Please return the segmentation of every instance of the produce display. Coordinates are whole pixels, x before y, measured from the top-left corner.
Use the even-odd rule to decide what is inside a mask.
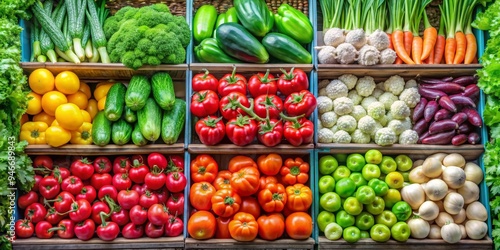
[[[313,202],[313,195],[309,186],[310,180],[309,172],[310,166],[306,158],[288,156],[271,153],[253,158],[244,155],[224,156],[231,158],[217,160],[212,156],[207,154],[193,155],[190,166],[191,184],[189,199],[191,212],[187,225],[188,235],[194,239],[201,240],[214,238],[223,239],[231,238],[240,241],[252,241],[258,237],[265,240],[277,240],[285,237],[300,240],[309,239],[313,231],[313,219],[310,212],[310,208]]]
[[[379,145],[383,146],[395,144],[415,144],[418,140],[418,134],[412,128],[412,122],[410,118],[412,111],[420,101],[420,96],[415,80],[405,80],[397,74],[376,84],[374,77],[366,76],[359,78],[351,74],[345,74],[333,80],[323,80],[319,81],[318,106],[318,143],[367,143],[374,142]]]
[[[318,58],[319,64],[348,64],[357,63],[361,65],[390,64],[466,64],[477,63],[477,42],[471,26],[473,10],[479,3],[486,4],[481,1],[471,0],[458,1],[454,0],[443,0],[439,6],[441,18],[438,30],[430,24],[426,10],[427,5],[433,0],[416,0],[402,1],[396,0],[342,1],[337,3],[327,0],[319,1],[323,14],[323,41],[325,46],[319,46]],[[422,24],[424,28],[423,32],[419,31]]]
[[[312,24],[306,15],[286,3],[282,3],[274,14],[269,9],[264,0],[233,0],[233,7],[228,8],[226,12],[218,14],[215,5],[203,5],[195,11],[193,22],[194,53],[197,60],[203,63],[261,63],[275,62],[307,64],[312,63],[312,55],[304,46],[312,42],[314,33]]]
[[[198,118],[194,126],[194,131],[202,143],[209,146],[221,143],[227,135],[230,142],[238,146],[243,146],[253,143],[256,137],[259,142],[268,147],[272,147],[285,142],[297,146],[312,143],[314,132],[314,124],[308,119],[316,107],[316,98],[309,90],[309,82],[308,75],[302,70],[293,68],[289,71],[285,71],[277,78],[269,74],[269,70],[265,73],[261,72],[254,74],[248,78],[238,73],[235,66],[232,73],[227,73],[219,79],[207,71],[194,75],[192,82],[193,93],[190,106],[191,113]]]
[[[25,217],[15,223],[16,238],[29,238],[35,236],[41,239],[50,239],[56,235],[63,239],[77,238],[84,241],[92,239],[96,235],[100,240],[111,241],[120,236],[127,239],[133,239],[142,237],[157,238],[166,236],[171,237],[182,235],[184,226],[182,216],[184,209],[184,190],[187,180],[184,174],[184,158],[176,155],[167,156],[157,153],[152,153],[148,155],[118,156],[114,159],[103,156],[98,157],[91,161],[87,158],[69,160],[65,158],[58,159],[47,156],[37,156],[33,160],[37,170],[36,183],[32,190],[20,196],[17,202]]]

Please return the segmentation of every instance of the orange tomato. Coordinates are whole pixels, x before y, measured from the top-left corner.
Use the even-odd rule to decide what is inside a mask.
[[[258,226],[258,232],[260,237],[265,240],[275,240],[281,237],[285,230],[285,222],[282,213],[272,213],[272,214],[260,216],[257,220]]]
[[[46,112],[42,111],[42,112],[34,116],[32,120],[36,122],[45,122],[48,126],[52,124],[52,123],[55,119],[55,117],[53,116],[48,115]]]
[[[42,105],[43,111],[44,111],[49,115],[54,116],[56,110],[59,105],[64,104],[68,102],[67,98],[63,93],[56,91],[49,91],[42,96]]]
[[[78,107],[78,106],[72,103],[61,104],[56,110],[55,115],[57,121],[62,128],[69,130],[77,130],[83,123],[83,118],[82,113]]]
[[[90,99],[92,94],[91,90],[88,84],[84,82],[80,82],[80,86],[79,91],[83,92],[87,97],[87,99]]]
[[[27,95],[30,100],[28,102],[28,106],[26,112],[27,114],[32,115],[36,115],[42,112],[42,108],[41,99],[42,99],[41,95],[38,94],[33,92],[31,92],[27,94]]]
[[[105,98],[109,90],[114,83],[112,82],[110,83],[108,83],[100,85],[95,89],[93,95],[94,93],[94,98],[99,101],[100,99]]]
[[[228,224],[230,234],[232,238],[238,241],[251,241],[255,239],[258,234],[258,224],[255,218],[251,214],[243,212],[237,212],[234,216],[232,221]]]
[[[288,235],[293,239],[302,240],[307,239],[311,236],[313,228],[313,223],[312,219],[310,215],[304,212],[294,212],[287,217],[285,223],[285,228]]]
[[[80,81],[77,75],[74,73],[70,71],[64,71],[60,73],[55,77],[55,86],[57,90],[67,95],[76,93],[80,88]]]
[[[106,97],[105,95],[104,97],[100,99],[97,103],[98,112],[99,111],[105,110],[104,109],[105,107]]]
[[[96,100],[94,99],[90,99],[89,101],[88,99],[88,104],[86,110],[90,115],[92,119],[93,119],[99,110],[98,109],[98,104]]]
[[[29,121],[28,113],[27,115],[26,113],[22,115],[20,121],[21,125],[23,125],[25,123]]]
[[[76,105],[81,109],[86,109],[88,105],[88,99],[85,93],[81,92],[82,91],[78,91],[75,93],[67,96],[67,98],[69,103],[72,103]]]
[[[212,238],[215,234],[216,228],[216,221],[215,217],[211,212],[205,211],[197,211],[191,215],[189,220],[187,224],[187,228],[188,232],[192,238],[199,240]]]
[[[82,115],[84,122],[86,122],[91,123],[92,119],[90,113],[85,110],[81,110]]]
[[[28,80],[30,88],[36,93],[42,95],[54,89],[54,75],[48,70],[43,68],[39,68],[39,69],[34,70],[29,76]]]

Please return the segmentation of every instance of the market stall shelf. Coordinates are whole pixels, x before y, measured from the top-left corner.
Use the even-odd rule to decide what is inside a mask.
[[[180,153],[184,153],[184,143],[177,143],[172,145],[160,144],[151,144],[143,146],[138,146],[131,144],[121,146],[117,145],[109,145],[102,147],[95,145],[77,145],[67,144],[56,149],[47,145],[31,145],[25,148],[25,152],[30,155],[80,155],[84,156],[93,155],[113,155],[122,154],[126,155],[139,154],[147,154],[151,152],[158,152],[166,154]]]
[[[230,239],[215,239],[208,241],[204,241],[196,240],[188,237],[185,241],[185,249],[314,249],[315,241],[311,238],[304,240],[282,239],[273,241],[269,241],[258,239],[251,242],[240,242]]]

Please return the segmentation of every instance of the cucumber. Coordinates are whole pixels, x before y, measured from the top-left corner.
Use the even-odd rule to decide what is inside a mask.
[[[178,138],[182,132],[184,127],[186,112],[186,104],[184,100],[180,99],[175,99],[175,103],[172,109],[173,110],[165,111],[163,115],[161,131],[161,136],[163,140],[166,144],[173,144],[177,142]]]
[[[94,144],[100,146],[104,146],[108,144],[110,142],[111,138],[111,134],[112,122],[107,119],[104,113],[104,111],[99,111],[95,116],[93,121],[92,124],[92,139]]]
[[[225,23],[216,28],[216,39],[220,48],[228,55],[246,62],[253,63],[267,63],[269,60],[269,54],[261,43],[250,33],[241,25],[237,23]]]
[[[149,142],[144,137],[141,132],[138,124],[136,123],[132,132],[131,138],[133,143],[137,146],[143,146],[147,144]]]
[[[287,63],[310,64],[312,61],[312,57],[310,53],[300,44],[290,37],[284,34],[272,32],[268,34],[262,39],[262,43],[266,50],[275,58]]]
[[[152,88],[153,92],[153,96],[155,100],[160,107],[165,110],[169,110],[173,107],[175,100],[175,93],[172,79],[167,72],[158,72],[153,75],[151,79]]]
[[[143,136],[149,141],[156,141],[160,137],[161,131],[161,120],[162,112],[160,108],[151,96],[146,102],[146,104],[142,109],[137,112],[138,125]]]
[[[122,145],[126,144],[130,141],[133,128],[132,124],[129,123],[123,119],[119,119],[118,121],[113,123],[112,128],[112,133],[111,135],[113,143],[117,145]]]
[[[137,117],[136,112],[131,110],[131,109],[126,106],[125,106],[123,114],[123,119],[129,123],[135,123],[137,121]]]
[[[146,76],[142,75],[134,75],[131,79],[125,94],[125,103],[127,107],[134,111],[136,111],[143,108],[147,100],[150,95],[151,90],[151,86]]]
[[[122,115],[124,108],[125,103],[124,98],[126,92],[126,88],[124,84],[120,83],[116,83],[112,85],[107,94],[106,99],[104,110],[107,119],[111,121],[115,121],[119,120]]]

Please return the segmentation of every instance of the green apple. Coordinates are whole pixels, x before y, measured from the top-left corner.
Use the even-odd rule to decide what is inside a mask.
[[[361,230],[368,230],[374,225],[375,221],[374,216],[367,212],[362,211],[359,215],[356,216],[356,220],[355,225]]]
[[[361,230],[360,233],[361,239],[370,238],[370,235],[368,231]]]
[[[359,214],[363,211],[363,204],[355,197],[348,197],[343,204],[343,207],[346,212],[350,214],[355,216]]]
[[[327,192],[320,197],[320,204],[323,209],[330,212],[334,212],[340,209],[342,202],[340,197],[337,193],[333,192]]]
[[[383,155],[382,154],[379,150],[373,149],[369,149],[365,154],[365,159],[367,163],[376,164],[377,164],[381,163]]]
[[[373,202],[370,204],[364,206],[366,210],[367,211],[373,215],[377,215],[382,213],[384,211],[385,207],[385,203],[382,197],[376,196]]]
[[[408,171],[412,168],[413,164],[413,162],[409,156],[405,155],[398,155],[395,159],[395,161],[397,165],[397,170],[402,172],[407,171]]]
[[[408,171],[406,172],[401,172],[401,173],[403,176],[405,182],[410,182],[409,179],[409,172]]]
[[[351,173],[349,177],[351,179],[355,182],[356,187],[358,188],[362,186],[367,185],[367,181],[363,178],[362,174],[358,172],[354,172],[356,173]]]
[[[388,174],[387,174],[385,178],[385,181],[389,187],[395,189],[399,189],[403,187],[404,182],[404,178],[402,174],[398,172],[392,172]]]
[[[355,194],[356,198],[363,204],[367,205],[372,203],[375,199],[375,195],[376,196],[374,189],[369,186],[367,186],[366,185],[358,188]]]
[[[321,232],[324,232],[327,225],[333,222],[335,222],[335,216],[333,213],[326,211],[321,211],[318,215],[317,217],[318,227]]]
[[[348,178],[350,176],[351,172],[346,166],[338,166],[336,170],[334,171],[333,176],[335,180],[336,181],[337,181],[343,178]]]
[[[342,178],[336,182],[335,189],[335,193],[337,193],[340,197],[345,198],[349,197],[350,196],[355,192],[356,188],[356,186],[353,180],[349,178]]]
[[[383,224],[375,224],[370,230],[370,235],[373,240],[379,242],[385,242],[389,240],[391,235],[391,232],[389,227]]]
[[[395,214],[391,211],[387,210],[385,210],[380,214],[375,216],[375,221],[377,224],[381,224],[385,225],[390,228],[391,227],[397,222],[397,218]]]
[[[332,176],[328,175],[325,175],[321,177],[318,182],[318,189],[320,194],[324,194],[325,193],[334,191],[335,185],[335,180]]]
[[[360,172],[365,164],[366,164],[365,158],[361,154],[357,153],[353,153],[355,154],[350,154],[347,158],[346,164],[349,169],[353,172]]]
[[[338,162],[340,164],[344,164],[346,163],[347,155],[348,154],[333,154],[333,155]]]
[[[409,227],[407,224],[407,223],[400,221],[402,222],[398,222],[391,227],[391,234],[393,239],[400,242],[405,242],[410,236],[411,232]]]
[[[343,232],[343,236],[344,240],[350,243],[354,243],[358,241],[361,237],[361,233],[359,228],[352,226],[349,227],[345,228]]]
[[[383,156],[382,158],[382,162],[379,164],[381,172],[385,174],[396,171],[397,169],[397,164],[393,158],[389,156]]]
[[[340,225],[342,228],[346,228],[355,224],[355,217],[352,215],[343,210],[340,211],[336,213],[336,223]]]
[[[334,222],[329,224],[325,227],[325,229],[324,234],[325,232],[325,237],[330,240],[337,240],[341,238],[343,234],[343,228],[338,224]]]
[[[319,172],[324,175],[328,175],[333,173],[336,169],[338,167],[338,163],[336,159],[331,155],[324,155],[326,156],[322,156],[319,161]]]
[[[364,179],[368,181],[372,179],[375,179],[380,177],[381,173],[379,166],[374,164],[368,163],[362,168],[362,172],[361,172]]]

